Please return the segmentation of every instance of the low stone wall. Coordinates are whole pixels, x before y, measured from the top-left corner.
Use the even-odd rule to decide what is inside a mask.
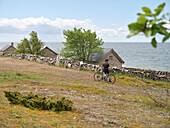
[[[117,68],[113,69],[115,72],[119,72],[125,74],[129,74],[133,76],[137,76],[143,78],[154,80],[157,81],[155,80],[161,81],[170,82],[170,72],[161,71],[149,70],[140,69],[132,68],[128,68],[116,69]]]
[[[7,57],[11,57],[16,58],[21,60],[23,59],[27,59],[27,60],[36,62],[41,63],[57,66],[62,66],[66,68],[71,68],[75,69],[84,70],[101,71],[102,69],[103,68],[98,65],[83,63],[85,62],[74,60],[66,60],[58,58],[53,58],[45,57],[29,54],[5,54],[1,52],[0,51],[0,56]],[[140,69],[132,68],[120,68],[122,69],[112,67],[112,72],[116,72],[125,74],[129,74],[133,76],[137,76],[143,78],[155,80],[170,82],[170,72],[159,71],[149,70]]]

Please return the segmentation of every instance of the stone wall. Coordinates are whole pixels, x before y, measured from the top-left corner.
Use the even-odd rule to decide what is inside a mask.
[[[7,57],[11,57],[16,58],[21,60],[24,59],[35,62],[40,63],[52,65],[57,66],[62,66],[66,68],[70,68],[82,70],[102,71],[102,67],[101,67],[98,65],[92,64],[88,64],[81,61],[71,60],[67,60],[61,59],[57,57],[58,58],[52,58],[39,56],[35,55],[27,54],[5,54],[2,52],[1,51],[0,56]],[[151,70],[147,70],[132,68],[112,68],[112,72],[116,72],[125,74],[129,74],[133,76],[137,76],[143,78],[155,80],[170,82],[170,72],[158,71]]]
[[[132,68],[123,68],[121,69],[115,68],[113,69],[115,73],[116,72],[117,72],[125,74],[129,74],[133,76],[137,76],[143,78],[154,80],[157,81],[155,80],[161,81],[170,82],[170,72],[161,71],[149,70],[140,69]]]

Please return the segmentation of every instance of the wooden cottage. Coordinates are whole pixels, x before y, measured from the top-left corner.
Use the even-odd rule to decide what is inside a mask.
[[[109,63],[111,67],[123,68],[122,67],[122,63],[123,65],[125,63],[115,51],[111,48],[104,48],[104,49],[103,53],[99,55],[95,55],[93,58],[93,62],[94,62],[100,65],[104,65],[103,64],[105,61],[105,59],[109,59]]]
[[[56,58],[58,54],[48,47],[46,45],[43,49],[44,51],[44,55],[45,57]]]
[[[11,42],[11,45],[7,45],[0,50],[1,52],[8,53],[14,53],[16,49],[14,46],[14,44],[15,43]]]

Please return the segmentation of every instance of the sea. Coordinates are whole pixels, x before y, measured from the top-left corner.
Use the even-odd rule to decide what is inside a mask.
[[[170,72],[170,43],[158,43],[157,48],[155,48],[150,44],[152,43],[132,42],[105,42],[103,46],[101,47],[108,48],[113,48],[116,52],[123,60],[126,63],[122,66],[124,67],[133,68],[147,69],[159,71],[166,71]],[[46,47],[47,46],[58,53],[60,53],[61,49],[65,47],[64,46],[62,43],[63,42],[45,42]],[[6,45],[10,45],[10,42],[0,42],[0,49],[1,49]],[[14,42],[14,46],[16,47],[17,45],[18,44]]]

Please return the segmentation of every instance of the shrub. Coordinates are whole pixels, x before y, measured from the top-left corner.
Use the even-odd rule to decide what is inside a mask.
[[[21,105],[31,109],[38,108],[36,109],[46,110],[57,111],[55,112],[60,111],[71,111],[72,109],[72,103],[73,105],[72,101],[65,99],[65,97],[60,98],[56,99],[46,99],[46,97],[39,97],[38,95],[34,95],[32,92],[30,93],[26,96],[24,96],[18,92],[14,92],[4,91],[5,95],[5,97],[9,100],[11,104],[21,104]]]
[[[69,68],[67,64],[66,63],[65,68]]]
[[[62,61],[60,64],[59,62],[59,67],[64,67],[64,63]]]
[[[5,51],[4,54],[12,54],[12,52],[10,51]]]
[[[85,71],[87,70],[83,67],[80,67],[79,70],[81,71]]]
[[[22,76],[22,74],[20,73],[16,73],[17,76]]]

